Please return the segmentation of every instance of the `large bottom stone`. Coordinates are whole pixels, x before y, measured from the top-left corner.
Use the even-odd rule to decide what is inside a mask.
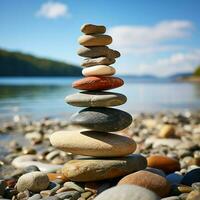
[[[73,181],[85,182],[90,181],[104,180],[126,175],[146,168],[147,164],[146,158],[140,155],[136,154],[131,155],[123,158],[103,159],[88,158],[77,160],[72,160],[66,163],[62,169],[62,173],[69,179]]]
[[[122,130],[128,127],[132,122],[132,118],[130,114],[121,110],[115,109],[113,108],[97,107],[94,108],[92,107],[81,110],[70,117],[70,124],[80,126],[87,129],[92,130],[106,132],[113,132]]]
[[[130,138],[110,133],[101,132],[89,131],[82,131],[76,130],[78,131],[62,131],[56,132],[50,136],[50,141],[52,145],[64,151],[73,153],[74,154],[91,156],[102,157],[117,157],[124,156],[130,154],[134,152],[136,148],[136,143]]]

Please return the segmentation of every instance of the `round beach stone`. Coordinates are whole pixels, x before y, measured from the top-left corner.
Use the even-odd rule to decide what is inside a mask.
[[[103,77],[94,76],[90,77],[86,77],[82,79],[78,80],[74,82],[73,81],[72,87],[78,89],[83,90],[87,90],[91,91],[96,90],[107,90],[117,88],[123,85],[124,83],[125,82],[121,79],[117,77]]]
[[[118,93],[104,92],[99,91],[101,92],[92,91],[94,92],[84,91],[86,92],[82,92],[70,95],[65,98],[65,102],[71,105],[79,107],[101,107],[118,106],[124,104],[127,100],[126,96]]]
[[[113,187],[99,194],[94,200],[158,200],[160,199],[156,194],[151,191],[139,186],[133,185],[120,185]]]
[[[49,185],[49,180],[47,174],[42,172],[32,172],[22,175],[18,180],[16,186],[18,192],[22,192],[26,190],[28,190],[34,192],[39,192],[46,189]]]
[[[79,56],[92,58],[103,57],[114,58],[112,59],[120,57],[120,53],[118,51],[114,50],[111,49],[106,46],[89,47],[88,47],[83,46],[78,49],[77,53]]]
[[[87,24],[83,24],[81,27],[81,31],[86,34],[95,34],[99,33],[97,34],[101,33],[105,33],[106,31],[106,27],[102,25]]]
[[[50,141],[52,145],[64,151],[73,153],[74,154],[91,156],[100,157],[116,157],[124,156],[130,154],[134,152],[136,148],[136,143],[130,138],[123,136],[110,133],[99,132],[91,131],[82,131],[78,130],[76,131],[60,131],[53,133],[50,137]]]
[[[115,68],[111,67],[113,66],[101,65],[96,65],[98,66],[94,66],[86,68],[82,70],[82,74],[85,76],[109,76],[114,75],[116,71]]]
[[[195,168],[197,169],[194,169],[188,172],[183,178],[181,183],[185,185],[189,185],[189,186],[196,182],[200,182],[200,168]]]
[[[90,107],[82,110],[77,113],[73,114],[70,119],[70,124],[78,126],[91,130],[106,132],[113,132],[122,130],[128,127],[132,122],[132,116],[128,113],[124,111],[118,109],[102,107]]]
[[[112,43],[112,37],[108,35],[104,35],[99,34],[95,35],[83,35],[79,37],[78,41],[80,45],[87,46],[103,46],[108,45]]]
[[[99,159],[95,158],[85,158],[77,160],[71,160],[67,162],[64,166],[62,170],[62,173],[69,179],[73,181],[83,182],[92,181],[96,181],[100,180],[111,179],[115,177],[123,176],[139,170],[145,169],[147,164],[146,159],[146,158],[138,154],[133,154],[126,157],[116,158],[103,159],[103,158]]]
[[[170,173],[172,174],[168,174],[166,177],[166,178],[171,185],[176,184],[180,184],[183,178],[183,176],[179,174],[175,173]]]
[[[89,67],[97,65],[110,65],[114,63],[115,63],[115,59],[113,58],[103,57],[99,57],[97,58],[88,58],[84,59],[82,63],[81,62],[81,66],[85,67]]]
[[[165,126],[164,124],[160,131],[158,135],[159,135],[160,138],[174,138],[175,136],[175,129],[173,125],[167,124]]]
[[[140,186],[150,190],[156,193],[158,196],[162,197],[166,197],[170,190],[170,185],[165,178],[154,173],[142,170],[128,175],[123,178],[119,181],[118,185],[127,184],[131,184]]]
[[[175,171],[179,171],[180,169],[180,165],[179,161],[172,158],[166,157],[168,156],[156,155],[152,155],[147,158],[148,163],[148,167],[151,167],[160,169],[167,173],[173,172]]]

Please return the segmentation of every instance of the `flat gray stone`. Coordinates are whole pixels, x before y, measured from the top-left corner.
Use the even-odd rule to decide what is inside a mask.
[[[124,111],[112,108],[100,108],[102,107],[94,108],[90,107],[82,110],[77,113],[74,114],[70,119],[70,123],[73,125],[77,125],[87,129],[92,130],[106,132],[113,132],[122,130],[128,127],[132,122],[132,116],[128,113]]]
[[[70,180],[80,182],[94,181],[110,179],[117,177],[123,176],[146,168],[147,164],[146,158],[138,154],[133,154],[126,157],[115,158],[111,158],[107,159],[103,158],[98,159],[96,158],[84,158],[77,160],[72,160],[67,162],[64,166],[62,170],[62,173],[70,179]]]
[[[70,95],[65,98],[65,102],[71,105],[79,107],[101,107],[118,106],[124,104],[127,100],[126,96],[118,93],[106,92],[93,92],[85,91],[87,92],[82,92]]]
[[[119,185],[121,186],[116,186],[109,189],[103,192],[97,196],[94,200],[159,200],[160,198],[154,193],[142,187],[134,185]]]
[[[114,63],[115,63],[115,59],[113,58],[103,57],[99,57],[97,58],[88,58],[84,59],[82,63],[81,62],[81,66],[86,67],[88,67],[98,65],[110,65]]]

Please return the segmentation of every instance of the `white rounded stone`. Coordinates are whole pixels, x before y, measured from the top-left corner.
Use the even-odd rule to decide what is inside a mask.
[[[85,76],[105,76],[114,75],[116,71],[115,68],[111,67],[112,66],[102,65],[96,65],[98,66],[88,67],[82,70],[82,74]]]

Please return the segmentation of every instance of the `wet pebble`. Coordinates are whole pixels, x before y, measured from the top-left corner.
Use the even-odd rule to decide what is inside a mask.
[[[196,182],[200,182],[200,168],[195,168],[197,169],[194,169],[188,172],[184,177],[182,181],[182,184],[189,185],[189,186]]]

